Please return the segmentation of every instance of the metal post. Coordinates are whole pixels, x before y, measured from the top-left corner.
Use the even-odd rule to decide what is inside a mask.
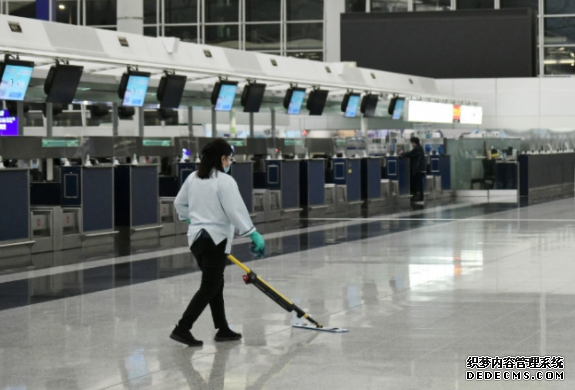
[[[249,114],[249,130],[250,138],[254,138],[254,114],[255,113],[251,112]]]
[[[17,101],[17,108],[18,128],[18,135],[23,137],[24,133],[23,131],[25,122],[24,113],[24,102],[20,101]]]
[[[371,11],[371,0],[365,0],[365,11],[366,13],[370,13]]]
[[[46,104],[46,119],[47,137],[52,137],[53,135],[53,128],[52,130],[53,124],[53,104],[49,102],[47,103]]]
[[[275,140],[276,136],[276,113],[274,108],[271,108],[271,134],[273,139]]]
[[[119,134],[119,122],[118,103],[113,102],[115,103],[112,103],[112,120],[113,132],[113,136],[118,136]]]
[[[212,109],[212,138],[216,138],[217,136],[217,113],[215,109],[216,108]]]
[[[139,136],[142,137],[144,137],[144,109],[143,107],[139,107],[137,108],[138,124]]]
[[[190,106],[188,108],[188,137],[190,140],[193,136],[193,108],[194,107]]]

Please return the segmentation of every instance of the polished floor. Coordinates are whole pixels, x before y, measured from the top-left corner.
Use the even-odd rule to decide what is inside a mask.
[[[0,389],[412,389],[575,389],[575,342],[575,200],[566,199],[522,208],[512,204],[469,204],[427,205],[423,208],[367,218],[335,218],[303,221],[296,227],[263,235],[271,253],[268,258],[246,263],[260,276],[326,326],[349,328],[349,333],[335,334],[292,328],[291,323],[302,322],[241,279],[243,272],[232,264],[226,270],[225,298],[230,326],[245,337],[240,342],[216,343],[209,311],[205,312],[193,329],[194,336],[206,342],[202,348],[186,348],[167,337],[198,286],[199,272],[181,238],[160,249],[84,259],[82,252],[65,252],[1,267],[0,282]],[[491,368],[465,367],[470,362],[494,362],[501,358],[512,366]],[[241,260],[250,260],[246,240],[238,240],[232,252]],[[484,373],[521,374],[521,379],[477,380]],[[552,362],[551,366],[536,365],[542,361]],[[521,362],[535,366],[522,369]]]

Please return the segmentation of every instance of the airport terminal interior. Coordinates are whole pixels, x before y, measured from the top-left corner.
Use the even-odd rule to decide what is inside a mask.
[[[570,23],[575,10],[559,1],[375,0],[105,0],[4,0],[0,2],[0,346],[0,390],[241,389],[574,389],[575,379],[570,373],[575,357],[575,263],[575,112],[572,102],[575,37]],[[238,340],[218,341],[209,306],[190,330],[203,346],[188,346],[169,337],[202,281],[202,271],[189,246],[187,217],[176,212],[175,198],[217,137],[232,147],[230,174],[253,224],[265,241],[265,257],[254,254],[251,236],[235,236],[224,274],[224,301],[229,328],[243,336]],[[472,57],[448,64],[458,77],[444,77],[435,58],[414,57],[399,49],[423,32],[406,28],[424,23],[447,25],[443,34],[459,23],[461,40],[477,39],[476,55],[487,56],[474,29],[488,24],[497,32],[513,24],[508,40],[487,45],[517,57],[513,64],[495,60],[483,68]],[[398,71],[352,40],[374,28],[403,30],[394,63],[413,72]]]

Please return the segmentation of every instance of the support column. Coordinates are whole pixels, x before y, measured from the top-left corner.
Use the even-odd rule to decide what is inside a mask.
[[[138,120],[138,129],[139,137],[143,137],[145,136],[144,123],[144,108],[142,107],[137,107],[136,109],[136,113]]]
[[[362,116],[361,119],[361,133],[363,138],[366,139],[367,139],[367,131],[369,127],[368,118],[364,116]]]
[[[254,114],[255,113],[251,112],[249,114],[249,130],[250,138],[254,138]]]
[[[236,122],[235,111],[233,108],[230,112],[230,138],[236,138]]]
[[[143,4],[144,2],[140,0],[122,0],[117,2],[117,32],[125,32],[143,35]]]
[[[345,13],[345,0],[329,0],[329,7],[326,2],[324,9],[324,18],[325,22],[324,27],[324,38],[325,56],[324,61],[329,62],[340,62],[341,59],[340,14]]]

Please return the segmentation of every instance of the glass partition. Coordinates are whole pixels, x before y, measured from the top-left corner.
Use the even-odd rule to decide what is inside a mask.
[[[447,139],[446,144],[447,148],[446,152],[451,158],[451,167],[452,189],[459,190],[479,189],[473,184],[480,182],[485,178],[488,173],[486,170],[486,161],[492,159],[496,162],[512,161],[516,161],[516,156],[520,147],[521,139],[481,138],[471,138],[467,139]]]

